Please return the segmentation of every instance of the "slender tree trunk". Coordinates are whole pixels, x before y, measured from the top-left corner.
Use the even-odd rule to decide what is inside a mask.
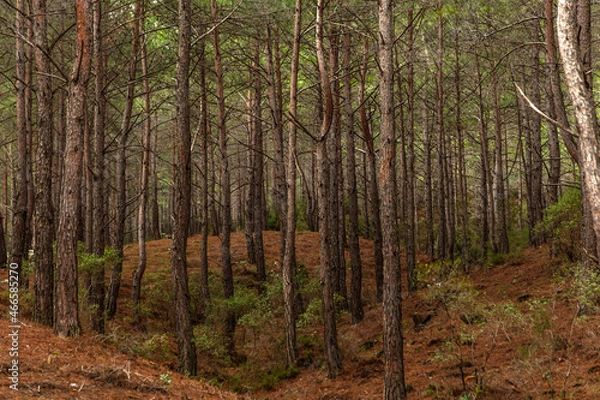
[[[370,212],[372,219],[375,273],[377,302],[383,302],[383,264],[382,235],[380,211],[379,191],[378,187],[376,161],[374,139],[368,122],[365,101],[365,87],[368,64],[368,55],[367,48],[368,44],[365,40],[363,64],[361,71],[359,94],[359,113],[362,133],[366,143],[369,168],[368,168],[370,176],[368,180],[368,188],[370,203]]]
[[[92,18],[92,9],[90,0],[75,0],[77,27],[76,57],[68,85],[67,112],[64,181],[61,192],[61,200],[60,215],[57,234],[56,265],[57,263],[55,302],[54,333],[62,337],[79,335],[81,331],[79,320],[78,297],[77,242],[76,236],[79,211],[81,204],[80,192],[82,159],[81,150],[85,128],[86,98],[87,86],[91,70]]]
[[[138,59],[140,36],[140,4],[136,3],[134,10],[134,17],[132,29],[132,36],[131,53],[129,65],[129,72],[126,97],[118,145],[116,167],[116,188],[117,194],[115,234],[115,249],[118,253],[119,259],[113,267],[110,280],[106,301],[106,315],[108,319],[114,318],[117,308],[117,300],[120,288],[121,280],[123,253],[125,238],[125,224],[127,204],[127,183],[126,179],[127,161],[127,143],[131,127],[132,112],[135,95],[136,77]]]
[[[224,294],[225,298],[232,298],[234,295],[234,286],[232,265],[230,248],[231,238],[231,203],[230,180],[227,147],[227,131],[225,121],[225,107],[224,96],[223,73],[221,60],[220,39],[218,25],[213,29],[214,41],[214,55],[217,91],[217,95],[219,138],[221,185],[222,190],[221,243],[221,263],[223,271],[223,278]],[[225,318],[225,326],[224,339],[226,349],[230,355],[234,355],[235,346],[234,337],[236,325],[236,318],[233,313],[228,312]],[[217,14],[217,5],[216,0],[211,0],[211,8],[213,21],[214,25],[218,23]]]
[[[323,45],[323,22],[324,0],[318,0],[317,7],[315,38],[318,65],[324,103],[324,113],[320,132],[317,139],[318,193],[319,236],[320,240],[320,252],[324,329],[324,341],[325,355],[328,367],[328,377],[335,378],[342,372],[342,366],[337,341],[337,329],[335,317],[334,290],[334,276],[336,272],[331,262],[333,249],[331,240],[334,233],[330,217],[330,199],[331,193],[330,166],[327,151],[327,140],[331,133],[334,112],[330,78],[326,69]]]
[[[25,43],[27,39],[26,32],[26,17],[27,13],[24,0],[17,0],[16,5],[16,80],[15,84],[16,92],[16,116],[17,138],[17,159],[16,172],[17,176],[13,188],[13,207],[10,263],[17,263],[17,270],[21,285],[24,279],[23,272],[23,264],[27,251],[27,246],[28,176],[29,160],[28,137],[31,133],[27,130],[28,124],[27,105],[26,61]]]
[[[352,100],[351,74],[350,63],[352,51],[351,37],[349,32],[345,32],[343,39],[344,51],[343,63],[344,79],[344,104],[346,128],[347,146],[347,187],[349,223],[348,228],[348,241],[350,257],[351,283],[351,287],[349,299],[349,306],[352,317],[353,324],[360,322],[364,317],[361,294],[362,288],[362,267],[360,255],[359,232],[359,212],[356,174],[354,116]]]
[[[287,190],[285,249],[282,266],[283,293],[284,299],[284,314],[286,341],[286,363],[288,367],[295,365],[297,358],[296,335],[296,316],[294,310],[296,295],[296,266],[295,243],[296,217],[295,203],[296,197],[296,125],[290,120],[288,137],[286,182]],[[290,90],[289,113],[292,118],[296,118],[299,60],[302,10],[302,0],[295,0],[294,35],[290,76]]]
[[[427,105],[423,102],[422,109],[422,122],[424,149],[424,173],[425,195],[425,254],[431,258],[434,256],[434,246],[435,242],[433,214],[433,194],[432,171],[432,143]]]
[[[414,141],[415,137],[414,126],[415,108],[414,59],[415,55],[414,46],[414,27],[413,10],[414,6],[411,6],[408,12],[408,39],[407,43],[408,49],[408,60],[407,83],[408,87],[407,100],[407,129],[406,152],[406,186],[404,197],[405,201],[406,233],[406,258],[408,282],[408,289],[412,294],[416,289],[416,277],[415,273],[416,261],[416,244],[415,239],[416,235],[415,206],[415,150]]]
[[[483,87],[482,76],[480,68],[479,58],[476,54],[476,68],[478,80],[477,86],[478,106],[478,115],[480,135],[480,150],[481,154],[480,167],[480,176],[481,226],[481,243],[483,254],[483,259],[487,258],[489,247],[489,214],[488,210],[489,206],[488,187],[488,174],[489,166],[487,128],[485,117],[485,111],[483,99]]]
[[[494,101],[495,140],[495,176],[494,180],[495,202],[495,211],[497,223],[495,233],[495,240],[497,252],[504,254],[509,252],[508,232],[506,219],[505,200],[503,161],[502,117],[500,108],[499,93],[496,73],[492,77],[492,86]]]
[[[274,66],[274,55],[273,47],[275,47],[275,53],[277,53],[278,42],[277,37],[273,38],[271,24],[267,23],[267,41],[266,45],[267,49],[266,66],[269,102],[273,132],[274,166],[273,199],[273,207],[279,223],[280,233],[280,256],[282,261],[285,254],[285,249],[286,243],[285,234],[286,230],[285,225],[287,223],[286,214],[287,205],[286,200],[287,195],[284,157],[282,103],[279,95],[277,74],[280,74],[280,65],[276,56]]]
[[[0,212],[0,268],[4,270],[7,266],[7,262],[8,260],[7,255],[7,251],[5,233],[4,224],[4,220],[2,212]]]
[[[200,123],[201,153],[201,181],[200,185],[201,209],[201,226],[200,271],[201,289],[203,301],[205,306],[210,301],[210,297],[208,273],[208,239],[209,217],[209,199],[208,186],[209,180],[208,161],[209,133],[208,96],[206,78],[206,43],[203,39],[200,44],[200,84],[201,94],[200,105],[201,109],[200,111],[201,119]]]
[[[140,10],[141,23],[142,27],[141,57],[144,97],[144,119],[142,139],[142,156],[140,176],[140,200],[138,208],[138,236],[139,258],[138,264],[132,279],[132,301],[135,313],[139,313],[139,305],[141,293],[141,284],[146,267],[147,261],[146,243],[147,229],[146,219],[149,190],[148,191],[150,159],[150,144],[152,127],[151,114],[151,109],[150,86],[148,72],[147,52],[146,43],[147,37],[145,25],[145,12],[143,0],[138,0],[138,6]]]
[[[399,240],[396,197],[396,137],[394,129],[393,70],[392,50],[394,43],[394,26],[391,0],[380,0],[378,4],[379,33],[378,37],[379,59],[379,81],[381,124],[381,166],[379,172],[379,176],[381,200],[381,214],[383,238],[384,266],[383,334],[385,367],[384,378],[384,400],[406,399],[406,389],[404,381],[404,366],[402,320],[402,308]]]
[[[36,75],[38,87],[37,91],[38,133],[37,153],[35,181],[36,185],[34,227],[35,225],[35,289],[34,320],[44,325],[53,326],[54,262],[53,256],[54,228],[54,211],[52,195],[53,126],[52,103],[53,96],[50,78],[50,64],[48,48],[46,8],[46,0],[36,0],[32,3],[34,17],[33,21],[36,67],[37,71]],[[5,254],[6,249],[0,245],[0,253]]]
[[[445,181],[447,164],[446,161],[446,153],[444,123],[444,99],[443,76],[443,15],[442,11],[443,4],[443,0],[438,0],[438,39],[437,78],[436,85],[437,89],[436,106],[437,130],[437,150],[438,172],[438,199],[437,203],[438,213],[438,222],[437,249],[436,254],[439,259],[444,260],[448,259],[448,240],[447,221],[448,217],[446,204],[448,200]]]
[[[189,89],[191,20],[191,0],[179,0],[179,18],[178,57],[176,81],[177,117],[177,147],[174,183],[175,194],[173,216],[173,237],[171,251],[171,269],[173,290],[175,323],[178,348],[178,372],[195,376],[197,367],[195,345],[193,341],[193,329],[191,321],[190,304],[190,296],[188,286],[187,259],[186,255],[191,203],[191,143],[190,120]]]

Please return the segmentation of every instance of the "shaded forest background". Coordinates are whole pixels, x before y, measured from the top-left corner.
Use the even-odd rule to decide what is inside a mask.
[[[299,364],[296,327],[301,317],[319,312],[328,374],[332,379],[343,372],[336,331],[336,313],[347,312],[355,325],[365,317],[360,239],[373,240],[374,303],[384,303],[385,398],[405,397],[402,354],[401,271],[410,297],[423,288],[432,264],[442,280],[507,260],[528,246],[548,246],[550,255],[571,264],[581,279],[597,282],[598,194],[593,179],[598,173],[596,116],[586,127],[581,106],[574,94],[559,52],[555,2],[503,0],[379,2],[225,1],[96,1],[54,2],[17,0],[0,5],[0,255],[2,264],[15,263],[31,296],[32,320],[52,327],[59,336],[78,336],[83,328],[104,335],[106,324],[126,308],[130,326],[147,330],[149,297],[145,294],[146,241],[169,238],[173,319],[172,334],[178,345],[178,370],[195,376],[205,326],[218,326],[222,354],[234,363],[243,363],[246,356],[236,350],[236,326],[246,313],[244,307],[281,289],[285,364],[288,370]],[[563,2],[563,10],[572,10],[582,84],[593,104],[596,5],[584,0]],[[296,262],[295,238],[297,231],[318,231],[320,276],[310,287],[306,267]],[[254,271],[250,284],[235,273],[230,240],[233,231],[245,232],[247,261]],[[187,237],[200,234],[199,276],[188,278]],[[278,231],[279,260],[270,266],[265,260],[263,230]],[[123,274],[124,250],[137,241],[138,265],[129,276]],[[208,263],[208,236],[220,236],[221,252],[218,262]],[[132,284],[128,303],[118,301],[123,279]],[[595,313],[595,302],[580,302],[580,314]]]

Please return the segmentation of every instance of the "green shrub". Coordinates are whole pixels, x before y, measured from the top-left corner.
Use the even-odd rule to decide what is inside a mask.
[[[579,231],[581,219],[581,191],[577,189],[567,189],[556,204],[551,205],[544,210],[544,219],[535,226],[534,233],[542,235],[546,237],[551,245],[553,254],[557,256],[562,255],[568,257],[571,261],[577,258],[579,246]]]

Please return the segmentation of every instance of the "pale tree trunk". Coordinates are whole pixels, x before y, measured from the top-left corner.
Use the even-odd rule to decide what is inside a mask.
[[[294,308],[296,297],[296,266],[295,243],[296,217],[295,205],[296,195],[296,125],[290,120],[288,137],[286,182],[287,190],[286,220],[285,227],[285,249],[282,266],[283,293],[284,299],[284,314],[286,341],[286,366],[294,366],[297,360],[296,333],[296,319]],[[296,0],[295,6],[294,29],[294,36],[290,77],[290,90],[289,113],[292,119],[296,117],[300,43],[302,8],[302,0]]]
[[[344,53],[343,61],[344,81],[344,95],[345,125],[347,141],[347,185],[348,207],[349,224],[348,229],[348,244],[350,256],[351,284],[351,288],[349,298],[349,306],[352,317],[352,323],[355,324],[361,321],[364,317],[361,294],[362,288],[362,265],[360,255],[359,230],[359,213],[358,198],[356,176],[354,113],[352,101],[352,89],[351,82],[352,78],[350,65],[352,50],[352,46],[350,33],[346,32],[343,37]]]
[[[62,337],[71,336],[78,336],[81,332],[79,320],[78,297],[77,228],[79,211],[81,206],[81,200],[80,196],[82,157],[81,150],[85,128],[86,98],[87,86],[91,70],[92,18],[92,8],[90,0],[75,0],[75,8],[77,20],[76,45],[76,56],[68,85],[66,138],[64,160],[65,158],[64,178],[61,194],[60,215],[57,234],[56,265],[56,285],[55,300],[54,333]]]
[[[375,148],[374,139],[368,122],[365,101],[365,87],[368,65],[368,42],[365,40],[364,49],[364,56],[361,71],[359,91],[359,111],[361,130],[366,144],[369,176],[368,183],[368,195],[370,207],[370,212],[372,220],[372,235],[373,239],[376,288],[376,296],[377,302],[383,302],[383,260],[382,237],[379,194],[377,178],[377,174]]]
[[[324,0],[318,0],[317,5],[315,40],[318,65],[324,103],[324,113],[320,132],[317,138],[317,148],[318,188],[317,192],[318,204],[321,275],[324,328],[324,341],[325,355],[328,367],[328,376],[335,379],[342,371],[341,358],[339,352],[337,340],[337,329],[335,317],[334,290],[335,292],[334,276],[336,272],[331,264],[333,247],[331,239],[336,229],[331,226],[330,211],[330,168],[327,151],[327,142],[332,127],[333,117],[333,103],[330,78],[326,69],[323,45],[323,22]]]
[[[399,242],[397,214],[395,173],[396,169],[396,137],[394,129],[393,68],[392,51],[394,43],[394,26],[391,0],[380,0],[378,10],[379,32],[378,38],[379,60],[379,81],[381,124],[381,163],[379,175],[381,202],[381,214],[383,238],[384,268],[383,331],[385,368],[384,377],[384,400],[406,399],[406,389],[404,381],[404,367],[402,317],[402,307]]]
[[[424,101],[422,104],[422,131],[424,151],[424,173],[425,195],[424,207],[425,219],[425,254],[431,258],[434,256],[435,238],[434,233],[433,210],[433,194],[432,171],[432,142],[429,121],[429,114],[427,106]]]
[[[144,119],[142,139],[142,156],[140,176],[140,200],[138,208],[138,235],[139,259],[137,267],[133,274],[132,283],[132,301],[135,313],[139,316],[139,305],[141,293],[141,284],[146,267],[147,261],[146,243],[147,229],[146,217],[149,191],[148,192],[150,157],[150,145],[152,125],[151,116],[151,109],[150,86],[148,74],[147,49],[146,44],[147,36],[145,26],[145,13],[143,0],[139,0],[138,5],[140,9],[141,24],[142,26],[141,59],[144,95]]]
[[[127,159],[126,155],[127,143],[131,127],[132,112],[135,93],[137,67],[140,37],[139,31],[140,19],[140,4],[136,3],[134,10],[134,17],[132,29],[132,39],[127,90],[118,145],[116,167],[116,187],[117,195],[115,233],[115,249],[118,253],[119,259],[113,267],[106,299],[106,315],[108,319],[114,318],[117,308],[117,300],[120,288],[121,280],[123,253],[125,238],[125,225],[127,202],[127,184],[126,179]],[[103,282],[104,276],[101,277]]]
[[[189,89],[191,20],[191,0],[179,0],[179,18],[178,57],[176,81],[177,117],[177,146],[174,185],[175,193],[173,215],[173,237],[171,251],[171,266],[176,334],[178,347],[178,372],[195,376],[197,367],[196,358],[196,349],[193,340],[193,331],[190,308],[190,296],[188,287],[187,258],[186,254],[191,202],[191,143],[190,120]]]
[[[0,268],[3,269],[7,267],[7,263],[8,259],[7,257],[7,253],[4,225],[4,220],[2,212],[0,212]]]
[[[285,232],[285,251],[283,255],[282,271],[283,285],[283,303],[284,307],[286,363],[288,367],[295,365],[298,357],[296,346],[296,316],[294,310],[294,306],[296,299],[296,125],[290,120],[288,137],[286,183],[287,189],[287,196]],[[296,118],[296,108],[298,92],[298,73],[300,50],[300,38],[302,19],[302,0],[296,0],[294,16],[294,42],[292,50],[292,59],[290,75],[290,94],[289,113],[292,119]]]
[[[600,134],[598,125],[592,88],[585,75],[586,71],[583,67],[586,58],[581,56],[586,50],[585,44],[578,48],[577,43],[576,0],[558,0],[557,28],[559,47],[563,62],[563,67],[569,92],[575,113],[579,135],[579,152],[584,198],[581,200],[589,206],[595,239],[600,238]],[[598,256],[597,247],[587,248],[588,255],[597,260]],[[589,5],[590,1],[583,1]]]
[[[35,175],[36,191],[34,224],[35,228],[35,287],[34,320],[44,325],[53,326],[53,321],[54,262],[53,257],[54,227],[54,211],[52,197],[53,124],[52,105],[53,96],[50,78],[50,61],[47,56],[48,50],[46,7],[46,0],[35,0],[32,4],[34,17],[33,22],[36,66],[37,72],[37,103],[38,121],[37,166]],[[0,245],[0,251],[5,255],[5,250]]]

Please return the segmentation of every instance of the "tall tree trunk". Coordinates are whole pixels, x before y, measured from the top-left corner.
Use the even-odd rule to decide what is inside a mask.
[[[125,224],[127,204],[127,184],[126,180],[127,160],[127,143],[131,127],[132,112],[135,95],[136,76],[138,59],[140,36],[140,4],[136,3],[134,10],[134,17],[132,29],[132,34],[131,53],[129,63],[129,71],[126,97],[125,102],[118,145],[116,165],[116,188],[117,194],[115,234],[115,249],[118,253],[119,259],[113,267],[106,299],[106,315],[108,319],[114,318],[117,308],[117,300],[120,289],[124,246],[125,240]]]
[[[283,115],[281,99],[279,95],[278,83],[279,84],[278,74],[280,74],[280,66],[278,58],[273,56],[278,54],[278,38],[272,36],[272,29],[269,22],[267,25],[267,41],[266,45],[267,49],[266,66],[268,89],[269,104],[273,131],[274,167],[273,198],[273,207],[279,223],[280,233],[280,256],[282,261],[285,254],[285,247],[286,243],[285,234],[286,230],[285,225],[287,222],[286,216],[287,208],[286,197],[287,197],[284,155],[283,134]]]
[[[422,108],[422,131],[424,146],[424,173],[425,195],[425,202],[424,206],[425,210],[425,254],[431,258],[434,256],[434,246],[435,242],[433,212],[433,194],[432,171],[432,141],[429,123],[429,113],[426,105],[423,101]]]
[[[344,104],[346,128],[347,160],[347,187],[349,223],[348,228],[348,242],[350,257],[351,283],[351,288],[349,298],[349,306],[352,317],[353,324],[360,322],[364,317],[361,294],[362,288],[362,267],[360,255],[359,232],[359,212],[356,174],[354,117],[354,113],[352,101],[352,91],[351,82],[352,78],[350,65],[352,50],[351,37],[349,32],[346,32],[343,37],[344,53],[343,61],[344,81]]]
[[[54,211],[52,195],[53,126],[52,103],[53,96],[50,78],[50,66],[47,31],[46,4],[45,0],[36,0],[32,3],[34,17],[33,21],[36,67],[37,88],[38,135],[36,169],[35,179],[36,183],[35,215],[34,219],[35,233],[34,247],[35,259],[35,288],[34,321],[49,326],[53,325],[54,260],[53,252],[54,232]],[[6,252],[0,245],[0,252]]]
[[[197,367],[195,345],[193,341],[193,330],[190,309],[190,296],[188,287],[187,258],[186,254],[191,202],[191,143],[190,120],[189,87],[191,20],[191,0],[180,0],[178,16],[179,35],[178,40],[178,58],[176,80],[177,118],[177,147],[174,183],[175,194],[173,214],[173,237],[171,251],[171,266],[176,334],[178,346],[178,372],[195,376]]]
[[[415,206],[415,156],[414,141],[415,137],[414,126],[415,108],[414,59],[415,55],[414,46],[414,20],[413,18],[414,6],[411,6],[408,12],[408,38],[407,42],[408,50],[408,60],[407,83],[408,87],[407,100],[407,129],[406,152],[406,182],[404,198],[405,204],[406,230],[406,258],[408,282],[408,289],[412,294],[416,289],[416,277],[415,273],[416,261],[416,244],[415,239],[416,235]]]
[[[437,90],[436,102],[437,136],[438,185],[438,197],[437,206],[438,210],[437,249],[436,254],[439,259],[444,260],[448,259],[448,240],[447,221],[448,217],[446,204],[448,200],[445,181],[447,164],[446,161],[446,153],[444,123],[444,99],[443,76],[443,14],[442,12],[443,0],[438,0],[438,33],[437,76],[436,86]]]
[[[337,329],[335,317],[334,287],[334,267],[331,263],[332,259],[332,237],[335,231],[331,225],[330,212],[330,198],[331,194],[330,165],[327,152],[327,141],[331,133],[334,112],[330,78],[326,69],[323,45],[323,22],[324,0],[318,0],[317,5],[315,40],[318,66],[324,104],[324,113],[321,127],[317,142],[318,189],[317,193],[318,203],[320,254],[324,328],[324,341],[325,355],[328,367],[328,377],[335,378],[343,371],[337,341]]]
[[[214,56],[217,91],[218,120],[220,161],[221,186],[222,190],[221,243],[221,261],[223,272],[223,280],[224,294],[225,298],[232,298],[234,295],[234,285],[230,246],[231,240],[231,204],[230,177],[227,148],[227,131],[225,122],[225,109],[223,75],[220,45],[220,41],[218,25],[213,29],[214,41]],[[236,317],[232,312],[228,312],[225,318],[225,324],[224,339],[226,349],[230,355],[234,355],[235,346],[234,337],[236,325]],[[216,0],[211,0],[211,10],[214,25],[218,23],[217,14],[217,5]]]
[[[6,240],[5,236],[4,221],[3,215],[1,211],[0,212],[0,268],[4,270],[7,266],[7,260],[8,262],[7,253]]]
[[[106,246],[105,233],[106,215],[104,205],[108,198],[105,194],[106,185],[104,175],[104,150],[105,142],[106,108],[107,102],[105,94],[106,76],[106,57],[104,51],[102,21],[102,1],[95,1],[93,7],[94,25],[93,29],[94,55],[94,70],[95,74],[94,91],[95,98],[94,113],[94,130],[93,157],[91,191],[91,199],[92,251],[96,256],[102,256]],[[104,293],[104,268],[94,276],[94,289],[93,294],[100,294],[96,300],[98,304]],[[100,313],[95,319],[99,323],[104,319]]]
[[[367,147],[368,169],[370,175],[368,181],[368,197],[370,201],[370,212],[372,219],[372,224],[374,255],[374,263],[376,286],[376,294],[377,302],[383,302],[383,251],[379,193],[377,177],[377,171],[374,139],[368,122],[365,101],[365,87],[368,65],[368,42],[365,40],[364,49],[364,56],[361,71],[359,91],[359,110],[361,129]]]
[[[138,6],[140,10],[141,23],[142,27],[141,58],[144,98],[144,119],[142,139],[142,156],[140,176],[140,200],[138,208],[138,236],[139,258],[138,264],[132,279],[132,301],[134,308],[134,312],[139,315],[139,305],[141,293],[141,284],[146,267],[147,261],[146,245],[147,227],[146,219],[149,190],[148,191],[150,159],[150,145],[152,125],[151,116],[151,109],[150,86],[148,74],[147,49],[146,46],[147,35],[145,25],[145,12],[143,0],[138,0]]]
[[[28,188],[28,176],[29,160],[28,137],[31,133],[27,130],[28,124],[28,114],[26,74],[26,61],[25,43],[27,39],[26,32],[26,17],[27,13],[24,0],[18,0],[16,4],[16,80],[15,84],[16,92],[16,115],[17,137],[17,159],[16,172],[17,176],[13,188],[13,207],[10,263],[17,263],[17,270],[21,285],[24,278],[23,273],[23,262],[27,254]]]
[[[399,240],[396,197],[396,137],[394,129],[393,70],[392,50],[394,43],[394,26],[391,0],[380,0],[378,4],[379,33],[378,37],[379,61],[379,81],[381,124],[381,164],[379,175],[381,202],[381,214],[383,238],[384,268],[384,298],[383,302],[384,350],[385,369],[384,376],[384,400],[406,399],[406,389],[404,381],[404,368],[402,318],[402,308]]]
[[[296,266],[295,243],[296,217],[295,203],[296,197],[296,126],[293,121],[296,117],[300,44],[302,8],[302,0],[295,0],[294,35],[290,76],[290,90],[289,113],[292,119],[289,124],[289,132],[288,137],[286,182],[287,190],[286,220],[285,227],[285,249],[282,266],[283,293],[284,299],[284,319],[286,339],[286,366],[294,366],[297,360],[296,335],[296,316],[294,310],[296,295]]]
[[[75,0],[76,22],[77,29],[76,55],[68,85],[66,139],[64,159],[65,159],[64,182],[61,192],[61,200],[60,215],[57,234],[55,311],[54,322],[54,332],[60,336],[78,336],[81,331],[79,320],[78,299],[77,240],[76,236],[79,210],[81,206],[80,194],[82,158],[81,151],[85,127],[86,99],[87,86],[91,70],[92,18],[92,9],[90,0]]]
[[[480,208],[481,222],[480,232],[481,238],[481,245],[483,253],[483,259],[487,258],[489,247],[489,214],[488,210],[489,206],[488,188],[489,184],[488,179],[489,162],[487,128],[485,117],[485,106],[483,100],[483,80],[480,66],[479,57],[475,55],[477,78],[478,115],[480,135],[479,139],[481,156],[480,165],[480,192],[481,210]]]
[[[495,176],[494,181],[495,203],[495,211],[497,222],[495,233],[495,245],[498,253],[505,254],[509,252],[508,232],[506,219],[505,198],[503,160],[503,146],[502,123],[502,117],[500,108],[499,91],[497,80],[497,75],[494,73],[492,77],[492,86],[494,101],[495,140]]]
[[[563,60],[563,67],[569,92],[575,113],[579,135],[579,157],[581,161],[581,171],[583,187],[583,197],[582,202],[589,207],[593,231],[593,244],[596,244],[600,234],[600,137],[591,82],[586,79],[586,56],[586,40],[577,47],[576,0],[558,0],[557,29],[560,52]],[[599,255],[596,246],[587,248],[588,255],[597,260]],[[589,0],[585,0],[579,4],[584,3],[589,7]]]
[[[200,99],[200,119],[200,134],[201,144],[200,148],[201,154],[201,180],[200,184],[201,212],[201,228],[200,271],[201,289],[204,306],[210,301],[210,297],[208,273],[208,239],[209,217],[209,198],[208,187],[209,179],[208,162],[209,132],[208,97],[206,79],[206,40],[200,41],[200,59],[199,64],[201,98]]]

